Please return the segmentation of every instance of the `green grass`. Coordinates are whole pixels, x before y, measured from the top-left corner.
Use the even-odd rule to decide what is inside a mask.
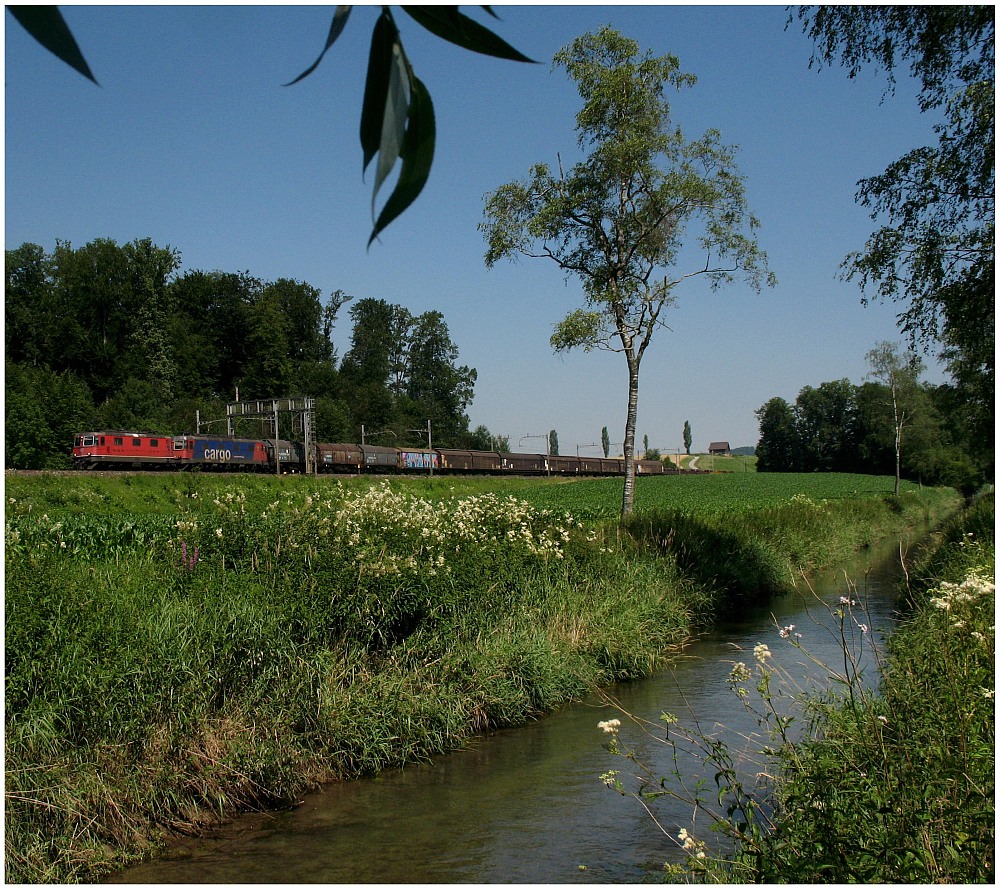
[[[737,514],[787,503],[795,498],[818,502],[880,498],[892,495],[894,482],[891,477],[836,473],[734,473],[721,474],[639,477],[636,482],[635,507],[637,512],[672,509],[695,515]],[[617,478],[579,480],[524,488],[519,494],[538,507],[558,511],[568,511],[581,520],[615,519],[620,513],[623,482]],[[904,482],[900,493],[919,492],[919,486]]]
[[[816,705],[819,718],[810,739],[782,752],[776,829],[763,838],[752,860],[754,881],[869,883],[993,883],[995,878],[995,574],[994,509],[992,496],[952,523],[932,557],[914,570],[920,581],[909,589],[915,611],[891,637],[879,695]]]
[[[885,479],[747,476],[742,485],[727,475],[639,479],[639,524],[623,530],[616,519],[621,484],[613,480],[365,479],[179,476],[8,477],[6,491],[6,874],[9,882],[90,880],[155,845],[160,830],[187,830],[242,809],[264,807],[292,799],[317,783],[376,771],[461,746],[473,733],[530,719],[599,684],[646,675],[669,656],[713,609],[757,583],[772,593],[788,584],[794,567],[820,562],[876,533],[954,504],[954,492],[930,491],[886,499]]]

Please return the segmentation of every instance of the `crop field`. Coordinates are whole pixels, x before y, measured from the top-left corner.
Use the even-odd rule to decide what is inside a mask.
[[[620,512],[623,480],[614,478],[569,480],[540,478],[442,477],[294,477],[202,475],[65,475],[45,473],[31,476],[8,475],[5,481],[7,516],[26,513],[56,515],[75,514],[128,516],[169,515],[189,511],[195,499],[210,503],[218,494],[237,489],[266,503],[277,496],[297,493],[364,490],[375,485],[433,501],[492,493],[524,499],[537,508],[571,513],[577,521],[597,521],[616,518]],[[678,510],[695,515],[714,515],[780,505],[795,498],[816,501],[882,497],[893,493],[892,477],[851,474],[733,472],[720,474],[638,477],[636,487],[635,509],[640,512],[663,509]],[[919,490],[917,485],[903,481],[901,492]]]
[[[883,497],[893,493],[894,478],[853,474],[787,473],[730,473],[724,474],[664,476],[637,478],[635,506],[637,512],[665,509],[677,510],[694,515],[717,515],[777,506],[795,499],[817,501]],[[609,519],[619,515],[623,481],[619,479],[591,479],[551,485],[538,485],[520,490],[519,495],[539,508],[570,512],[579,521]],[[916,484],[902,483],[901,492],[919,490]]]

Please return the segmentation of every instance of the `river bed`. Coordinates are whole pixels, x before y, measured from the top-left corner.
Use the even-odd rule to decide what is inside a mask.
[[[637,749],[661,776],[673,769],[667,748],[645,739],[603,696],[596,695],[532,723],[479,738],[460,751],[372,778],[331,785],[309,796],[294,810],[245,816],[207,837],[180,841],[163,856],[117,874],[110,883],[566,883],[641,882],[655,879],[665,863],[684,857],[675,836],[682,825],[701,838],[710,839],[708,820],[701,813],[692,821],[692,807],[675,803],[655,809],[666,836],[637,801],[605,787],[599,776],[611,769],[627,770],[628,764],[605,749],[608,738],[598,727],[598,721],[620,717],[622,744]],[[860,664],[869,683],[877,683],[877,653],[894,622],[894,585],[899,575],[898,542],[893,541],[799,585],[800,590],[746,614],[740,620],[721,623],[687,647],[676,665],[647,679],[606,690],[626,711],[656,722],[663,711],[675,714],[684,726],[697,722],[702,734],[725,737],[733,750],[760,746],[745,738],[757,728],[727,681],[735,661],[754,666],[753,647],[765,643],[773,653],[772,661],[806,686],[827,687],[830,677],[811,658],[842,671],[844,658],[836,612],[842,597],[855,600],[843,624],[860,646]],[[691,761],[690,780],[703,773],[711,785],[712,772],[700,773]],[[784,639],[779,631],[794,624]]]

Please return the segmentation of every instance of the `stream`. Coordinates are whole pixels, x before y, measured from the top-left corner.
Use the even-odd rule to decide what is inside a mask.
[[[294,810],[244,816],[209,836],[176,842],[164,856],[118,873],[110,882],[141,883],[562,883],[640,882],[655,879],[665,862],[683,859],[675,834],[683,826],[700,839],[711,840],[708,819],[681,803],[660,804],[654,812],[670,835],[664,835],[638,801],[610,790],[599,777],[612,768],[628,772],[629,762],[606,751],[607,736],[598,727],[598,721],[620,717],[622,745],[636,749],[659,777],[673,770],[667,748],[648,739],[597,694],[529,724],[475,739],[462,750],[371,778],[331,785],[309,796]],[[745,737],[758,728],[726,681],[736,660],[754,668],[753,646],[763,643],[773,652],[772,661],[805,686],[828,687],[829,678],[806,654],[840,671],[845,666],[838,621],[832,614],[843,596],[856,600],[845,623],[864,644],[859,660],[866,682],[877,685],[877,655],[894,621],[894,585],[899,576],[899,541],[892,540],[837,568],[800,583],[800,590],[714,628],[687,647],[675,665],[647,679],[605,690],[629,713],[656,722],[663,711],[676,714],[682,726],[697,722],[703,735],[726,738],[732,751],[755,748]],[[801,651],[779,636],[779,628],[791,625]],[[711,793],[713,769],[696,771],[691,760],[692,778],[704,774]]]

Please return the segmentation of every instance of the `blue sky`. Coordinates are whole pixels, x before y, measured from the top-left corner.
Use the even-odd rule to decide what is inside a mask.
[[[774,395],[793,401],[801,387],[846,377],[859,384],[866,374],[865,353],[881,340],[899,341],[896,304],[862,306],[858,285],[838,280],[838,267],[847,253],[861,248],[876,225],[854,201],[857,180],[878,173],[909,149],[932,141],[932,119],[918,113],[912,87],[905,82],[883,100],[887,81],[873,70],[851,81],[840,67],[809,70],[810,43],[782,6],[495,6],[500,22],[471,7],[465,10],[541,65],[523,65],[468,53],[427,34],[401,11],[396,14],[408,55],[435,102],[438,142],[431,178],[419,200],[368,249],[371,171],[364,182],[357,128],[375,7],[356,7],[342,36],[312,76],[292,87],[282,87],[313,62],[326,39],[332,8],[324,6],[63,6],[64,13],[101,87],[95,86],[49,55],[5,15],[5,246],[34,242],[50,250],[58,239],[80,246],[102,236],[122,243],[145,237],[180,250],[184,269],[247,271],[268,281],[284,276],[310,283],[327,295],[335,290],[401,304],[414,313],[441,310],[464,363],[479,371],[470,420],[509,437],[514,450],[540,450],[542,440],[521,438],[557,430],[562,453],[596,453],[603,425],[619,443],[624,429],[627,375],[623,356],[601,353],[554,355],[548,341],[555,323],[580,304],[581,287],[547,261],[525,259],[486,270],[480,224],[486,192],[526,175],[532,164],[574,158],[577,92],[564,73],[551,71],[552,54],[581,34],[608,23],[656,54],[674,53],[699,82],[672,99],[674,119],[691,139],[714,127],[734,146],[777,286],[758,295],[740,283],[713,293],[697,282],[684,288],[642,364],[637,438],[666,451],[682,447],[682,424],[690,420],[696,452],[717,439],[750,446],[759,438],[754,411]],[[334,337],[342,355],[350,342],[347,309]]]

